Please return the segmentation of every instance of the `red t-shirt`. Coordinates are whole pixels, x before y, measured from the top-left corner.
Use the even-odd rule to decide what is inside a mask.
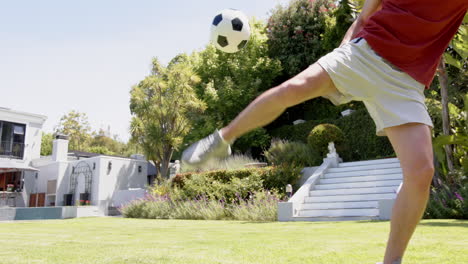
[[[468,0],[383,0],[382,9],[373,14],[357,36],[365,38],[374,51],[391,63],[402,70],[427,87],[431,84],[441,57],[463,20],[468,6]]]

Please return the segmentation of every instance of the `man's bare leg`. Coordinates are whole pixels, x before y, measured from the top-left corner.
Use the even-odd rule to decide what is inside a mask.
[[[337,90],[328,74],[320,65],[316,63],[286,82],[265,92],[259,96],[251,103],[227,126],[220,130],[221,135],[226,141],[231,142],[246,133],[256,128],[261,127],[271,122],[284,112],[286,108],[296,105],[307,100],[325,95]]]
[[[384,259],[384,264],[400,264],[405,251],[412,235],[424,212],[428,201],[431,182],[434,173],[433,160],[433,153],[430,128],[426,125],[418,123],[412,123],[385,129],[387,135],[400,161],[403,172],[403,185],[398,195],[392,212],[391,223],[391,229]]]

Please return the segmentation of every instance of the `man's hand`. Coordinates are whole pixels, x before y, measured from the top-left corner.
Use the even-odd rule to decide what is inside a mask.
[[[381,9],[382,5],[382,0],[366,0],[363,7],[361,12],[358,17],[350,27],[344,37],[340,45],[341,46],[347,43],[354,38],[354,37],[363,27],[367,22],[370,17],[376,12]]]

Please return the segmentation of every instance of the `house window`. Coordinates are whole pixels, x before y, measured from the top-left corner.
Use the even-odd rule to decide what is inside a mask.
[[[11,158],[22,159],[24,155],[25,138],[25,134],[26,126],[23,124],[18,124],[4,121],[0,121],[0,156]]]

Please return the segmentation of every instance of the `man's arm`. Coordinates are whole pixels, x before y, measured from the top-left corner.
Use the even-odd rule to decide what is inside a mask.
[[[353,39],[353,38],[363,27],[367,22],[370,17],[377,11],[381,9],[382,5],[382,0],[366,0],[363,7],[361,12],[358,17],[350,27],[344,37],[342,42],[340,46],[348,42]]]

